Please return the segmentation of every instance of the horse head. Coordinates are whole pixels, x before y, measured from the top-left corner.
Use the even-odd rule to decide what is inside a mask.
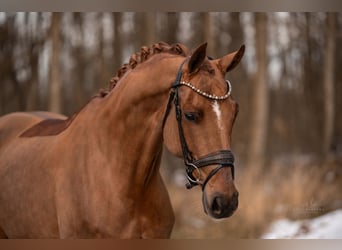
[[[204,211],[213,218],[223,218],[231,216],[238,206],[238,192],[234,183],[234,157],[231,151],[231,137],[233,125],[238,112],[238,105],[231,95],[231,85],[229,81],[224,79],[226,74],[237,66],[244,53],[244,45],[237,51],[226,55],[221,58],[213,60],[206,56],[207,44],[203,44],[194,51],[191,56],[187,57],[179,68],[175,81],[172,86],[169,101],[164,119],[164,128],[163,133],[164,143],[171,153],[183,158],[187,168],[188,188],[198,185],[202,186]]]

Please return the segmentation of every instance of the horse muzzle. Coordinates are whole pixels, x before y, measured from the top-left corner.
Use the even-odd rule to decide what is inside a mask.
[[[230,217],[236,210],[238,207],[238,198],[239,194],[238,191],[234,191],[232,195],[230,196],[224,195],[220,193],[215,193],[211,195],[207,195],[204,191],[203,194],[203,202],[204,212],[213,218],[218,219]]]

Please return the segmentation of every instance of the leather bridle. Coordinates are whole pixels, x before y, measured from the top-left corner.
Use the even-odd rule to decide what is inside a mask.
[[[182,149],[184,162],[186,166],[186,173],[188,182],[185,186],[189,189],[197,185],[202,184],[202,190],[204,190],[205,186],[214,175],[221,169],[225,167],[230,167],[232,172],[232,176],[234,180],[234,157],[233,153],[229,150],[220,150],[209,154],[199,158],[200,159],[195,159],[192,154],[187,145],[182,125],[182,111],[180,105],[180,98],[178,92],[178,88],[181,86],[187,86],[194,90],[194,91],[208,99],[218,100],[222,100],[228,98],[231,90],[231,87],[229,81],[227,81],[227,93],[223,96],[217,96],[208,94],[199,90],[189,83],[181,81],[182,75],[182,68],[186,60],[184,60],[180,66],[175,80],[171,88],[170,94],[166,110],[163,121],[163,128],[167,118],[172,106],[172,102],[174,103],[177,123],[178,123],[179,136]],[[218,166],[210,172],[207,176],[203,182],[201,179],[201,175],[200,168],[211,165],[215,165],[216,163]],[[194,178],[193,171],[197,171],[198,175],[198,178]]]

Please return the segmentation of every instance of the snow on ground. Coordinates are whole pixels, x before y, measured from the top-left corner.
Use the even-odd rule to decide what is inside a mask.
[[[342,239],[342,209],[340,209],[315,218],[309,220],[305,220],[293,221],[286,219],[282,219],[272,223],[268,231],[260,238],[269,239],[279,239],[283,238],[296,239]]]

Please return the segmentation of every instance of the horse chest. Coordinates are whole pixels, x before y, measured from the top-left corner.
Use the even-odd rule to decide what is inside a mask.
[[[76,196],[70,193],[63,193],[57,197],[64,197],[59,202],[59,229],[61,238],[166,238],[170,237],[174,221],[174,214],[165,187],[159,183],[155,186],[143,194],[139,194],[139,196],[129,198],[120,196],[116,193],[101,193],[95,192],[90,196],[83,198],[81,194]],[[80,197],[79,201],[75,201],[75,197]],[[70,188],[65,189],[70,191]]]
[[[127,215],[128,223],[124,226],[120,236],[122,238],[169,238],[173,227],[174,221],[174,215],[172,207],[168,197],[167,193],[162,192],[160,193],[155,193],[151,196],[143,200],[143,202],[136,203],[134,209],[134,213],[130,215],[126,213],[123,216]]]

